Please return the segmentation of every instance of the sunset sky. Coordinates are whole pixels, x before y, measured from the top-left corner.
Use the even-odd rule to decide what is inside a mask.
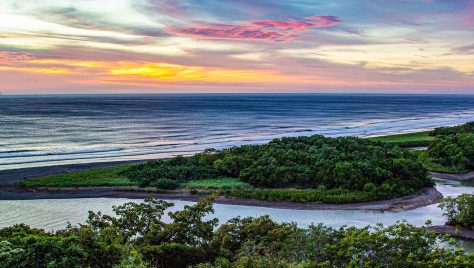
[[[126,93],[181,92],[343,92],[412,93],[474,93],[474,0],[344,0],[340,1],[318,0],[273,1],[265,0],[216,1],[126,0],[0,0],[0,91],[6,94],[33,93]]]

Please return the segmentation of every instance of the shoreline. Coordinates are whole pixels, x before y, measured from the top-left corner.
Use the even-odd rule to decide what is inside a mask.
[[[474,241],[474,230],[471,230],[464,227],[459,226],[445,225],[447,224],[443,225],[428,226],[427,229],[438,234],[443,234],[448,235],[454,238],[457,238],[469,241]]]
[[[121,198],[140,199],[152,196],[163,199],[176,200],[191,201],[195,202],[205,197],[204,195],[191,194],[187,192],[165,193],[155,193],[143,191],[131,191],[135,187],[72,187],[63,188],[57,187],[30,189],[21,187],[19,183],[23,179],[56,174],[60,173],[77,171],[100,167],[104,167],[125,164],[143,162],[142,160],[134,160],[130,161],[104,162],[38,167],[7,170],[0,171],[0,200],[18,200],[51,199],[92,198]],[[242,199],[238,198],[219,196],[214,203],[223,204],[274,208],[307,210],[348,210],[385,211],[400,211],[409,210],[437,203],[442,197],[441,193],[437,191],[434,187],[429,187],[424,189],[419,193],[393,199],[356,203],[338,204],[316,203],[300,203],[288,201],[267,201],[252,199]]]
[[[462,173],[448,173],[434,172],[430,172],[432,176],[438,178],[447,180],[460,181],[469,181],[474,179],[474,171],[468,171],[470,172]]]
[[[316,202],[304,203],[285,201],[269,201],[253,199],[249,199],[221,196],[217,197],[214,203],[219,204],[235,205],[285,209],[308,210],[353,210],[376,211],[381,212],[390,211],[394,212],[410,210],[437,203],[442,198],[442,194],[433,187],[426,187],[418,193],[393,199],[354,203],[333,204]],[[140,191],[135,187],[70,187],[64,188],[56,187],[54,188],[23,189],[20,196],[8,196],[4,199],[0,189],[0,200],[21,200],[52,199],[91,198],[116,198],[143,199],[149,197],[155,197],[160,199],[196,202],[208,196],[208,194],[192,194],[187,191],[166,193],[154,192],[144,190]]]

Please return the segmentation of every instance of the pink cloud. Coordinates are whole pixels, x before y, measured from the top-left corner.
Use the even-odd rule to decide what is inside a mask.
[[[280,41],[284,41],[292,37],[289,34],[281,31],[274,30],[270,30],[258,27],[247,26],[228,24],[199,24],[194,27],[177,29],[171,29],[170,32],[178,34],[190,35],[203,38],[210,39],[238,39],[253,40],[272,41],[276,42]]]
[[[281,42],[288,41],[296,37],[298,32],[306,31],[310,28],[330,27],[339,23],[340,19],[333,16],[312,16],[301,20],[290,19],[286,21],[269,20],[261,21],[254,21],[248,22],[242,25],[230,24],[197,24],[193,27],[183,28],[171,28],[166,31],[171,33],[195,36],[199,38],[212,39],[230,39],[251,40],[269,42]]]
[[[30,59],[34,58],[32,54],[31,53],[23,52],[14,52],[4,51],[0,51],[0,65],[4,65],[11,66],[24,61]]]

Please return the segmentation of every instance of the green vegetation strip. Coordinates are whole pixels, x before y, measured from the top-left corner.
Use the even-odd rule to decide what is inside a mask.
[[[431,131],[425,131],[421,132],[391,135],[374,137],[368,137],[369,140],[385,142],[386,143],[397,145],[401,147],[418,147],[429,146],[431,142],[436,138],[429,135]]]
[[[243,182],[238,179],[234,178],[225,178],[221,179],[211,179],[197,180],[193,180],[182,183],[181,187],[183,188],[194,189],[251,189],[252,187],[250,184]]]
[[[129,164],[123,165],[90,169],[76,172],[64,173],[31,179],[22,181],[21,185],[25,187],[81,187],[104,186],[133,186],[137,185],[137,182],[129,180],[127,177],[121,174],[122,171],[130,167],[133,164]]]
[[[257,189],[253,190],[249,189],[238,189],[228,190],[221,192],[227,197],[233,197],[249,199],[254,199],[266,201],[288,201],[301,203],[314,202],[319,202],[331,204],[354,203],[400,197],[403,193],[397,193],[389,184],[385,184],[380,187],[376,187],[372,184],[369,184],[364,191],[352,191],[345,189],[332,189],[328,190],[323,187],[316,189]]]

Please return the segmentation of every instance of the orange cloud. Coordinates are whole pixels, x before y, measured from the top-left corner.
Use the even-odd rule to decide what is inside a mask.
[[[158,81],[167,82],[177,82],[196,81],[222,83],[252,83],[259,82],[263,83],[267,82],[286,81],[294,79],[272,71],[245,69],[230,69],[210,68],[195,66],[188,66],[163,63],[147,63],[141,64],[131,62],[133,63],[120,63],[119,66],[113,67],[109,70],[109,74],[115,76],[126,76],[132,79],[136,77],[141,79],[145,78]]]
[[[33,73],[52,74],[64,74],[68,73],[68,70],[63,68],[47,68],[27,67],[16,67],[4,66],[0,66],[0,71],[8,71],[27,72]]]

